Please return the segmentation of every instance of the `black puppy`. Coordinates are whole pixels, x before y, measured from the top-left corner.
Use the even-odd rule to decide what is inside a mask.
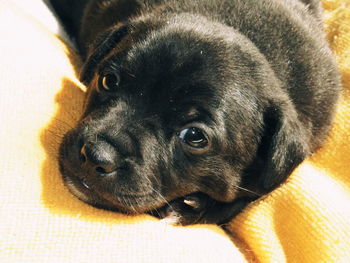
[[[325,40],[321,24],[321,9],[319,1],[313,0],[97,0],[87,1],[51,0],[52,5],[62,20],[68,32],[75,40],[84,62],[80,80],[88,86],[85,111],[77,127],[66,135],[60,149],[60,166],[67,187],[80,199],[95,206],[130,213],[149,213],[167,218],[181,224],[226,222],[239,212],[247,203],[272,190],[284,181],[297,165],[318,148],[324,140],[330,127],[339,91],[339,78],[334,59]]]

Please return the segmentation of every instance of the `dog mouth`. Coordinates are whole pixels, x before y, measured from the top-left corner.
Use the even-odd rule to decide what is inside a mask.
[[[66,134],[66,135],[60,147],[59,162],[59,167],[64,184],[73,195],[80,200],[95,207],[108,210],[130,214],[141,213],[163,206],[167,201],[161,193],[161,186],[154,180],[150,178],[142,182],[138,179],[133,168],[125,171],[120,171],[120,175],[118,169],[112,173],[104,173],[94,174],[89,171],[82,170],[83,164],[79,157],[80,140],[76,129]],[[130,163],[130,167],[136,166],[136,163]]]
[[[133,191],[125,192],[116,190],[112,192],[104,190],[101,190],[101,185],[97,186],[97,183],[86,178],[82,178],[67,172],[67,169],[61,168],[64,182],[69,191],[78,199],[97,208],[107,210],[129,214],[138,214],[162,207],[167,203],[166,199],[156,190],[152,186],[150,191],[138,192],[131,192]]]

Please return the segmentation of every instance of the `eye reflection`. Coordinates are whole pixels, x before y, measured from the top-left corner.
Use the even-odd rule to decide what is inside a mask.
[[[179,134],[179,138],[185,143],[192,147],[197,148],[203,148],[208,145],[208,141],[207,138],[202,130],[198,128],[194,127],[190,127],[190,128],[183,129]]]

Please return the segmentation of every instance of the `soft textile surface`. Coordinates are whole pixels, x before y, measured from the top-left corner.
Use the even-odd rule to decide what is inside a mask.
[[[77,63],[77,58],[52,34],[52,17],[42,15],[43,6],[36,0],[18,1],[12,0],[0,1],[0,146],[0,262],[184,262],[243,262],[247,261],[275,262],[350,262],[350,173],[348,169],[350,165],[350,5],[348,0],[324,0],[326,12],[325,21],[330,43],[336,54],[343,76],[344,91],[338,109],[335,126],[325,147],[299,167],[285,184],[266,197],[252,204],[228,226],[232,234],[227,234],[216,226],[175,227],[164,225],[154,218],[145,215],[130,217],[93,208],[73,198],[62,184],[57,165],[57,150],[61,136],[73,125],[80,114],[84,89],[76,80],[71,62]],[[31,10],[26,10],[29,1],[33,3]],[[35,12],[36,7],[39,11],[40,19]]]
[[[231,223],[231,229],[247,246],[253,253],[258,261],[263,262],[350,262],[350,109],[350,0],[327,0],[323,1],[326,12],[325,17],[326,29],[331,46],[337,56],[339,66],[342,71],[344,89],[336,117],[335,125],[327,142],[323,148],[306,161],[293,173],[288,182],[262,200],[253,204]]]

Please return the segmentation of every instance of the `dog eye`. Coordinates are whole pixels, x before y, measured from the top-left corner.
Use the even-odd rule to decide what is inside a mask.
[[[194,148],[205,148],[208,144],[208,140],[205,134],[201,129],[195,127],[191,127],[183,130],[179,133],[179,137],[182,141],[183,142],[190,146]]]
[[[108,73],[110,74],[106,74],[100,77],[100,88],[106,91],[112,91],[119,87],[120,81],[120,76],[117,74],[112,74]]]

